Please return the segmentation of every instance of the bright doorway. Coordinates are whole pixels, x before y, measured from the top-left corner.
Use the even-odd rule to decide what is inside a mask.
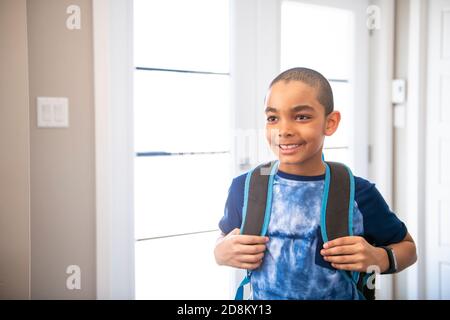
[[[135,92],[134,96],[135,130],[135,243],[136,299],[228,299],[229,273],[215,264],[213,253],[214,244],[219,234],[217,224],[222,214],[228,187],[231,180],[229,82],[229,1],[185,0],[134,0],[134,12]]]

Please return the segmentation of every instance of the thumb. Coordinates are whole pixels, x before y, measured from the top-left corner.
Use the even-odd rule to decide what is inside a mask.
[[[233,229],[229,234],[232,235],[239,235],[240,233],[240,229],[238,228]]]

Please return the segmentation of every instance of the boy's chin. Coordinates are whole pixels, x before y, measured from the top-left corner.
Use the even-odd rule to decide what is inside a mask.
[[[304,164],[304,159],[298,159],[300,158],[294,159],[291,157],[279,156],[278,158],[280,164],[292,166],[296,165],[298,166]]]
[[[314,157],[309,157],[305,155],[300,155],[302,156],[296,155],[297,156],[283,155],[277,155],[277,159],[278,159],[280,164],[292,166],[297,166],[310,165],[315,161],[312,161]]]

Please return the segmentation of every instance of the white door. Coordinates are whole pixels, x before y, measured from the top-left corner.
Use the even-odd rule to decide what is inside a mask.
[[[320,72],[329,80],[333,90],[335,107],[342,115],[342,122],[336,134],[326,139],[324,153],[327,160],[344,162],[358,175],[367,177],[368,171],[368,92],[369,30],[367,24],[367,10],[370,1],[330,0],[281,0],[280,55],[280,71],[291,67],[300,66],[312,68]]]
[[[450,38],[450,0],[434,0],[429,2],[429,17],[428,74],[427,133],[427,176],[426,194],[427,198],[426,211],[426,284],[428,299],[450,299],[450,168]]]

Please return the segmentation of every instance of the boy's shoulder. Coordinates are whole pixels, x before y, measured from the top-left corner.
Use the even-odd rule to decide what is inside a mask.
[[[247,175],[250,171],[246,172],[245,172],[233,178],[232,182],[232,186],[233,186],[237,187],[242,186],[242,189],[245,185],[245,182]]]
[[[375,184],[368,180],[364,178],[358,176],[354,176],[355,186],[355,191],[356,193],[368,191],[375,188]]]
[[[364,178],[357,176],[353,176],[355,188],[354,199],[360,211],[364,215],[372,215],[374,211],[381,211],[385,212],[389,209],[383,197],[377,189],[374,183]],[[234,178],[229,189],[229,196],[228,203],[233,204],[240,210],[244,202],[245,188],[245,183],[248,172],[239,175]],[[323,180],[315,180],[315,182],[325,181]]]
[[[365,193],[371,193],[375,188],[375,184],[368,180],[364,178],[357,176],[354,175],[355,188],[355,192],[356,194]],[[234,192],[243,193],[245,188],[245,182],[247,175],[250,171],[247,171],[233,178],[232,183],[230,189],[230,191]]]

